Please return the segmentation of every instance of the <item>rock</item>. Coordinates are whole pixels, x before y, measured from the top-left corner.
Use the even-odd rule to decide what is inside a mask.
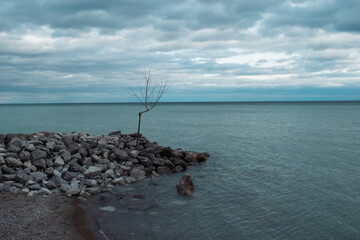
[[[97,185],[97,181],[93,179],[85,179],[84,184],[89,187],[96,187]]]
[[[7,150],[10,152],[16,153],[17,154],[21,151],[22,147],[22,142],[21,140],[17,138],[13,138],[9,143],[7,146]]]
[[[54,163],[52,159],[47,158],[45,161],[46,163],[46,165],[49,169],[49,167],[53,167],[54,165]]]
[[[69,152],[65,150],[66,151],[62,151],[61,155],[60,155],[64,161],[66,163],[70,161],[71,160],[71,156],[70,152]]]
[[[197,157],[197,153],[193,152],[186,152],[185,154],[184,161],[187,162],[196,162],[198,161]]]
[[[173,172],[177,173],[183,171],[184,171],[183,167],[179,165],[177,166],[173,169]]]
[[[4,155],[0,155],[0,165],[4,165],[5,164],[5,160],[3,156]]]
[[[45,173],[37,171],[38,172],[32,172],[31,171],[30,176],[33,178],[39,183],[43,180],[47,180],[48,178],[48,177]]]
[[[125,185],[125,181],[124,177],[118,177],[120,178],[115,178],[112,182],[112,184],[117,185]]]
[[[86,190],[89,194],[94,195],[101,193],[101,188],[99,187],[90,187],[92,188],[87,188]]]
[[[84,173],[85,176],[90,177],[94,177],[100,174],[101,174],[102,171],[101,168],[94,166],[90,166]]]
[[[41,159],[46,159],[47,157],[47,153],[45,151],[38,149],[34,150],[32,153],[31,151],[31,155],[34,162],[35,161]]]
[[[47,194],[52,194],[52,193],[49,189],[42,187],[44,188],[41,188],[38,192],[38,193]]]
[[[132,177],[125,177],[125,182],[129,184],[131,184],[135,182],[136,182],[136,178]]]
[[[41,189],[41,186],[38,184],[34,184],[27,187],[31,190],[36,190],[36,191]]]
[[[11,181],[15,179],[16,174],[3,174],[2,176],[2,180],[5,181]]]
[[[61,136],[64,143],[68,146],[73,143],[73,135],[71,134],[65,134],[67,133],[61,135]]]
[[[11,168],[10,168],[6,165],[2,165],[1,168],[3,173],[13,174],[15,171]]]
[[[71,182],[70,185],[70,190],[69,190],[65,193],[72,196],[78,195],[81,191],[81,189],[79,189],[78,183],[80,182],[74,178]]]
[[[29,168],[30,168],[31,164],[32,165],[30,160],[24,162],[24,167]]]
[[[51,190],[51,189],[55,189],[57,187],[55,183],[51,180],[45,184],[46,188],[47,188]]]
[[[56,175],[55,174],[52,178],[53,183],[58,187],[62,186],[60,185],[63,184],[67,184],[67,182],[60,176]],[[50,189],[49,185],[48,187],[47,185],[46,187]]]
[[[36,149],[34,145],[35,144],[29,144],[24,148],[28,151],[31,152],[35,150]]]
[[[111,206],[107,206],[103,207],[99,207],[100,210],[108,212],[114,212],[116,210],[115,207]]]
[[[67,192],[71,190],[71,188],[69,184],[65,182],[63,183],[61,183],[60,186],[60,190],[63,192]]]
[[[201,162],[206,161],[209,156],[209,154],[205,153],[199,153],[198,155],[197,153],[197,158],[198,162]]]
[[[186,196],[190,196],[193,194],[194,190],[194,186],[191,175],[187,173],[182,176],[176,185],[178,192],[182,195]]]
[[[108,171],[107,169],[103,175],[103,179],[109,178],[114,179],[115,178],[115,174],[113,170],[112,169],[108,169]]]
[[[56,167],[61,166],[63,166],[65,163],[61,156],[57,156],[54,162],[54,166]]]
[[[31,159],[31,155],[30,152],[26,151],[24,151],[24,150],[20,152],[19,157],[19,158],[22,162],[27,161]]]
[[[130,173],[130,176],[135,178],[140,179],[145,178],[145,171],[138,168],[133,168]]]
[[[107,147],[108,143],[105,139],[100,139],[97,143],[98,148],[102,149]]]
[[[40,169],[41,169],[45,170],[46,168],[46,163],[45,159],[36,159],[38,160],[33,160],[32,163],[34,166]]]
[[[14,180],[20,183],[24,184],[29,181],[32,180],[33,180],[35,179],[31,176],[27,174],[23,171],[19,171],[14,178]]]
[[[136,158],[139,154],[139,151],[136,150],[132,150],[129,155],[132,157]]]
[[[172,174],[172,172],[168,167],[164,166],[160,167],[157,168],[157,173],[160,175],[168,175]]]
[[[124,151],[120,149],[116,148],[115,150],[114,148],[114,152],[116,159],[117,157],[117,160],[121,161],[125,161],[128,156],[128,154]]]
[[[5,160],[9,167],[22,167],[23,165],[23,163],[18,159],[11,157],[6,158]]]

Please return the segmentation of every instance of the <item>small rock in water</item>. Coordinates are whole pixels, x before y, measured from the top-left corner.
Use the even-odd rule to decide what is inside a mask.
[[[181,177],[176,186],[178,191],[181,195],[187,196],[191,196],[193,194],[194,190],[194,186],[191,175],[187,173],[182,177]]]
[[[108,206],[104,207],[99,207],[100,210],[110,212],[114,212],[116,210],[115,207],[111,206]]]

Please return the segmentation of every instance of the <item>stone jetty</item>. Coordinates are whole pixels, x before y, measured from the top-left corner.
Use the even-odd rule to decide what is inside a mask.
[[[120,130],[105,136],[93,136],[85,132],[75,133],[65,133],[43,132],[28,134],[0,134],[0,191],[16,193],[26,193],[30,196],[36,193],[50,194],[54,192],[62,192],[69,196],[77,196],[85,198],[100,193],[118,185],[130,184],[147,177],[155,177],[184,171],[192,163],[205,161],[209,155],[205,153],[199,153],[177,149],[173,150],[169,147],[160,146],[155,142],[151,142],[143,136],[139,136],[139,146],[136,150],[136,134],[122,134]]]

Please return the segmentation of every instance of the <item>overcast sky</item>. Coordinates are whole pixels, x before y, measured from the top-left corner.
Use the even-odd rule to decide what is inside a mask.
[[[171,86],[163,101],[258,101],[281,100],[360,100],[360,0],[258,0],[171,0],[30,0],[1,0],[0,7],[0,103],[83,102],[116,102],[137,101],[127,93],[130,87],[135,88],[143,84],[141,73],[142,68],[154,69],[154,79],[167,80]]]

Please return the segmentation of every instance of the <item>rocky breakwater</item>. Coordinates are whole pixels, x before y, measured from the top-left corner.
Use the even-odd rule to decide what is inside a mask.
[[[198,153],[178,149],[174,150],[169,147],[158,146],[156,142],[151,142],[141,135],[139,139],[139,146],[136,150],[136,134],[123,134],[118,131],[111,133],[107,136],[92,136],[87,133],[65,133],[43,132],[31,134],[14,134],[0,135],[0,192],[26,193],[30,195],[37,193],[49,194],[53,192],[63,192],[69,196],[88,197],[118,185],[130,184],[146,177],[153,177],[185,171],[190,163],[205,161],[208,156],[206,153]]]

